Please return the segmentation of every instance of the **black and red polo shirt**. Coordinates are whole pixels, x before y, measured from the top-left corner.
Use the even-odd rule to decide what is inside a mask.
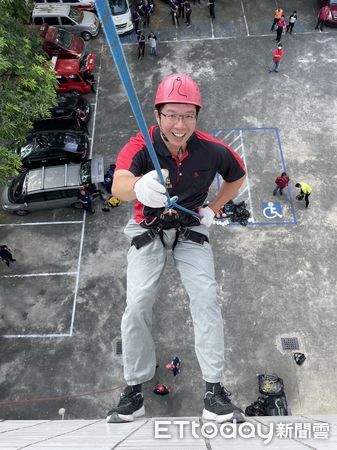
[[[161,136],[159,126],[153,126],[148,130],[159,161],[160,167],[169,171],[168,190],[170,196],[178,196],[178,204],[194,211],[202,206],[207,197],[209,188],[218,172],[226,182],[233,182],[243,177],[245,173],[243,161],[234,150],[222,142],[217,140],[210,135],[197,130],[192,135],[187,144],[187,148],[183,155],[179,158],[172,156]],[[128,170],[136,176],[141,176],[154,169],[143,135],[139,132],[136,137],[132,137],[120,152],[117,159],[116,170]],[[134,205],[135,213],[134,219],[137,223],[141,223],[145,217],[152,216],[154,211],[153,209],[143,205],[137,199]]]

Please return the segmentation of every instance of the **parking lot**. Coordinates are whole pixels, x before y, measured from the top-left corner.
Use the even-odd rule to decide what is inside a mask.
[[[206,1],[192,5],[191,27],[173,27],[167,4],[157,0],[150,27],[158,36],[158,57],[150,57],[148,47],[144,59],[138,60],[135,33],[121,38],[124,50],[147,124],[154,124],[153,103],[156,88],[162,77],[173,71],[189,73],[200,85],[204,100],[198,127],[233,146],[245,158],[249,179],[239,199],[246,201],[251,213],[251,223],[246,227],[224,225],[219,220],[211,229],[211,239],[215,258],[219,300],[224,318],[226,361],[224,384],[233,394],[233,401],[244,408],[258,397],[256,373],[276,373],[283,378],[292,414],[330,414],[335,412],[337,355],[334,343],[337,337],[335,308],[336,272],[335,268],[337,211],[335,200],[336,131],[335,118],[337,114],[335,71],[337,59],[337,29],[327,27],[322,34],[314,30],[319,3],[314,0],[278,1],[288,17],[295,8],[299,17],[294,34],[283,36],[285,55],[278,73],[269,73],[276,36],[270,32],[276,1],[218,0],[215,21],[210,21]],[[59,407],[65,407],[67,419],[102,418],[119,396],[120,387],[124,384],[121,357],[118,351],[121,318],[125,305],[127,241],[122,231],[132,213],[132,204],[125,203],[105,214],[97,200],[95,215],[89,215],[79,210],[65,209],[37,212],[21,217],[0,212],[0,241],[11,248],[17,261],[9,267],[0,265],[1,345],[0,388],[1,419],[57,419]],[[157,347],[158,370],[155,379],[145,385],[146,414],[153,416],[193,416],[202,411],[204,386],[194,352],[193,329],[186,294],[169,257],[160,297],[154,308],[154,336]],[[90,50],[97,53],[96,68],[97,92],[86,95],[93,108],[90,128],[92,156],[103,156],[106,167],[115,160],[120,149],[138,129],[102,33],[89,43]],[[296,366],[291,351],[283,350],[280,342],[283,337],[298,338],[299,349],[308,357],[303,366]],[[305,181],[313,187],[309,210],[295,200],[297,181]],[[285,169],[292,180],[286,196],[273,198],[274,180]],[[184,360],[182,373],[174,381],[163,366],[177,354]],[[173,393],[164,398],[153,396],[152,389],[157,382],[169,384],[175,381]],[[276,216],[269,202],[278,203]]]

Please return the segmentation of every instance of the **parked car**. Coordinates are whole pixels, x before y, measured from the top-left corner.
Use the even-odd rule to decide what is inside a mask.
[[[132,32],[134,28],[129,4],[127,0],[109,0],[109,3],[114,23],[118,34],[121,35]]]
[[[42,43],[42,47],[49,57],[57,56],[63,59],[71,59],[78,58],[80,59],[84,56],[86,49],[85,43],[83,39],[64,29],[45,24],[40,27],[40,34],[43,40]]]
[[[94,158],[79,164],[67,164],[55,166],[42,167],[24,172],[10,182],[3,190],[1,200],[1,205],[4,210],[22,216],[27,214],[33,211],[66,207],[78,207],[78,194],[79,190],[83,184],[96,183],[103,181],[103,158]]]
[[[51,118],[38,120],[33,123],[33,127],[31,132],[37,133],[35,132],[57,131],[76,131],[74,132],[82,131],[86,132],[87,128],[85,122],[83,124],[82,120],[78,119],[75,116],[70,118]]]
[[[52,26],[59,26],[73,33],[81,36],[84,40],[88,40],[95,36],[97,36],[99,32],[99,22],[98,18],[94,13],[87,11],[83,11],[71,6],[63,4],[48,3],[50,4],[37,5],[34,7],[31,18],[31,25],[34,27],[43,25],[45,23]]]
[[[61,5],[63,4],[73,6],[78,8],[81,9],[94,12],[95,10],[95,1],[91,0],[35,0],[36,5],[37,4],[51,4],[55,5],[56,4]]]
[[[337,25],[337,0],[320,0],[320,6],[322,7],[327,5],[329,8],[331,12],[331,14],[327,21],[326,22],[327,25]]]
[[[83,97],[78,95],[66,94],[57,94],[57,105],[51,108],[51,118],[57,118],[61,119],[74,118],[76,115],[76,111],[80,111],[82,116],[87,124],[90,120],[91,112],[90,103]]]
[[[68,59],[64,60],[56,57],[52,57],[52,65],[56,73],[56,77],[58,82],[57,92],[62,93],[85,94],[91,90],[91,87],[87,80],[88,76],[92,76],[92,72],[95,66],[96,54],[88,54],[83,57],[81,61],[77,59]]]
[[[79,162],[87,158],[89,150],[89,143],[88,136],[82,131],[80,132],[60,130],[46,131],[32,132],[28,134],[25,145],[16,151],[21,158],[23,167],[27,168],[40,167],[46,165],[58,164],[68,162]]]

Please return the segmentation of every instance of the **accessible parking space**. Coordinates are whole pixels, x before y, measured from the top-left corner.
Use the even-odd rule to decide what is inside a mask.
[[[245,164],[247,172],[247,180],[237,196],[234,200],[237,203],[244,200],[251,215],[249,221],[249,225],[273,225],[296,224],[296,217],[290,187],[284,190],[284,195],[275,201],[272,195],[272,191],[274,186],[271,181],[275,176],[275,170],[278,166],[279,173],[286,171],[286,162],[283,153],[278,129],[257,128],[255,129],[221,129],[213,130],[213,136],[229,145],[242,157]],[[213,184],[215,190],[219,190],[220,183],[217,179],[217,185]]]

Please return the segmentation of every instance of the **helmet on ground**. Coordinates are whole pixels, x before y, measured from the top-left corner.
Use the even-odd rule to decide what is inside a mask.
[[[178,74],[174,73],[164,78],[159,85],[157,91],[155,99],[155,107],[161,104],[170,103],[178,103],[191,104],[201,108],[202,106],[201,94],[199,89],[195,81],[187,75],[179,73]]]

